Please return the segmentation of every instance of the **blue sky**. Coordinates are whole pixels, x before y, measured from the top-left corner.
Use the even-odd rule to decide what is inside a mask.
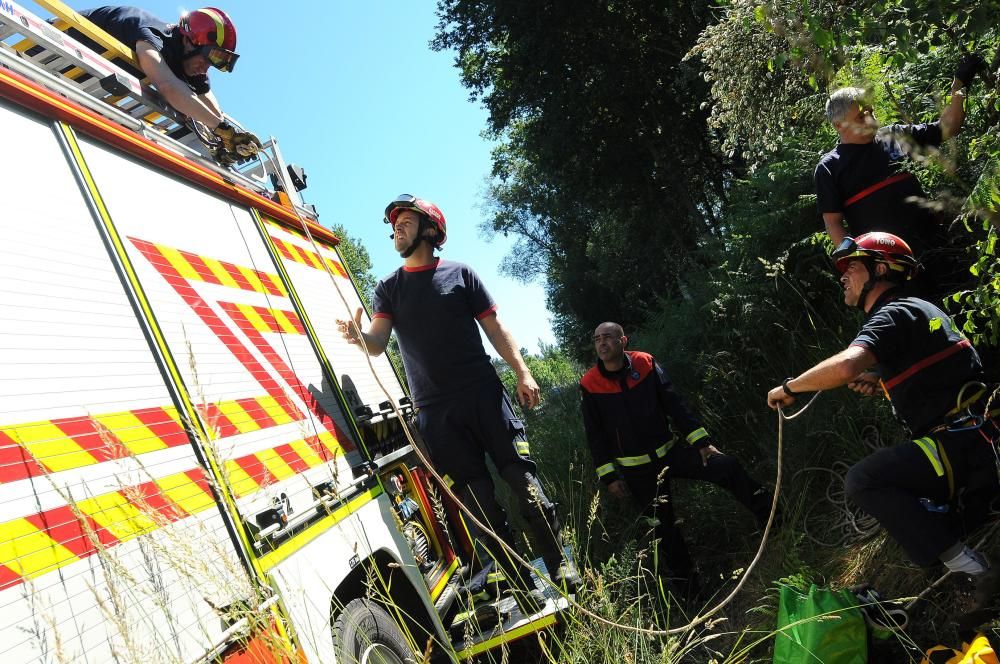
[[[385,205],[399,193],[411,193],[437,202],[448,220],[449,236],[442,257],[468,263],[479,273],[499,305],[500,315],[521,346],[537,353],[537,340],[554,341],[540,284],[525,285],[497,274],[497,267],[510,242],[500,237],[488,244],[478,232],[483,194],[490,169],[490,144],[479,137],[486,124],[486,113],[461,85],[452,52],[434,53],[428,46],[436,24],[434,0],[292,0],[282,3],[241,0],[216,1],[237,23],[239,61],[234,73],[211,72],[212,86],[224,110],[260,136],[277,136],[285,159],[305,167],[309,179],[305,199],[319,208],[321,224],[340,223],[363,242],[371,254],[378,278],[400,265],[381,219]],[[170,23],[184,10],[201,7],[160,0],[148,0],[139,5]],[[70,5],[78,10],[100,4],[70,0]],[[36,9],[30,1],[21,3],[30,10]]]

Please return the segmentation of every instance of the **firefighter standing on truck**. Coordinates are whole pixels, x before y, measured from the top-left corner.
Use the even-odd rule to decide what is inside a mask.
[[[621,325],[607,321],[597,327],[593,339],[598,361],[581,379],[582,411],[587,439],[598,475],[612,495],[623,500],[631,495],[638,508],[650,511],[656,522],[656,568],[669,571],[675,591],[684,599],[692,599],[698,592],[697,570],[675,519],[670,483],[673,477],[707,481],[723,487],[752,512],[759,525],[764,526],[769,516],[772,495],[750,477],[735,458],[721,453],[706,430],[685,406],[663,369],[652,355],[638,351],[626,351],[627,338]]]
[[[488,453],[502,478],[511,486],[521,513],[532,527],[534,539],[553,581],[575,593],[582,582],[572,562],[563,558],[560,521],[535,474],[524,429],[484,349],[479,332],[480,326],[497,352],[518,375],[517,395],[522,405],[531,409],[539,403],[539,389],[513,338],[497,317],[496,305],[475,272],[464,264],[441,260],[433,254],[446,240],[446,220],[436,204],[403,194],[387,206],[383,220],[392,226],[394,243],[404,265],[377,284],[373,301],[373,319],[369,330],[360,331],[361,308],[353,321],[337,321],[347,341],[358,344],[362,339],[369,355],[381,355],[395,329],[414,405],[419,408],[417,427],[429,447],[434,465],[467,506],[508,544],[513,542],[504,511],[497,502],[485,458]],[[514,586],[514,596],[523,615],[535,613],[545,601],[543,592],[535,590],[528,571],[515,564],[489,535],[479,538]]]
[[[207,73],[211,66],[225,72],[232,72],[239,55],[235,52],[237,36],[235,25],[226,13],[219,9],[207,7],[182,15],[176,25],[168,24],[145,10],[128,6],[103,6],[78,13],[135,51],[139,67],[175,111],[207,126],[222,145],[215,158],[226,165],[242,161],[255,155],[261,146],[260,141],[251,133],[236,129],[226,119],[211,89]],[[70,34],[99,53],[103,48],[74,30]]]
[[[982,370],[978,354],[939,307],[917,297],[905,297],[900,288],[918,266],[910,248],[901,238],[888,233],[876,232],[844,240],[832,255],[841,274],[845,302],[866,312],[865,324],[848,348],[772,389],[766,398],[773,409],[790,405],[801,393],[826,390],[845,385],[867,396],[885,391],[899,420],[904,424],[913,440],[878,451],[854,465],[846,475],[845,488],[850,499],[875,518],[903,548],[912,562],[926,567],[940,560],[949,570],[974,576],[977,590],[970,611],[958,620],[961,626],[972,627],[982,622],[983,613],[992,607],[1000,584],[1000,567],[991,567],[985,558],[962,542],[950,508],[961,493],[966,529],[986,516],[990,500],[997,494],[996,421],[970,413],[983,409],[992,391],[980,382]]]

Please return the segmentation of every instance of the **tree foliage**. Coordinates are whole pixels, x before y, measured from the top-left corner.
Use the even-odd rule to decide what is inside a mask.
[[[880,119],[924,122],[936,118],[945,103],[953,68],[961,52],[976,48],[993,56],[1000,8],[992,3],[933,0],[867,0],[851,3],[823,0],[739,0],[711,3],[603,1],[569,5],[547,1],[529,4],[500,0],[439,0],[436,49],[454,51],[464,84],[489,112],[488,133],[498,139],[486,204],[491,213],[484,230],[516,238],[504,268],[520,279],[544,278],[558,338],[584,358],[587,334],[596,322],[612,319],[632,328],[644,326],[662,309],[690,299],[712,270],[763,258],[773,262],[822,225],[813,207],[812,167],[837,138],[822,114],[828,92],[843,85],[863,85],[873,90]],[[967,135],[915,169],[948,218],[979,215],[964,205],[970,192],[990,189],[980,177],[991,157],[997,113],[995,81],[970,102]],[[963,296],[972,332],[986,319],[970,310],[990,301],[991,280],[981,280],[974,293]],[[981,222],[968,222],[959,249],[982,239]],[[988,255],[993,245],[984,242],[978,249]]]
[[[330,228],[340,240],[339,250],[343,259],[347,264],[357,287],[361,298],[366,307],[371,311],[371,303],[377,281],[370,256],[367,249],[359,238],[351,236],[343,225],[335,224]]]
[[[464,83],[489,112],[488,132],[502,141],[496,151],[489,200],[492,217],[486,224],[488,231],[517,236],[518,242],[507,262],[508,272],[525,279],[545,276],[558,333],[562,339],[581,339],[595,322],[610,318],[633,324],[643,319],[651,303],[682,294],[681,275],[697,263],[700,237],[716,230],[715,215],[725,197],[725,172],[704,128],[706,112],[701,106],[706,86],[683,57],[712,15],[707,4],[680,2],[589,2],[585,3],[442,0],[438,5],[440,21],[435,48],[454,50]],[[649,277],[638,281],[633,275],[641,272]]]
[[[865,86],[872,94],[881,121],[934,121],[947,102],[955,65],[963,53],[977,51],[987,59],[987,72],[970,88],[964,132],[912,167],[945,223],[951,250],[972,266],[965,285],[944,302],[982,353],[995,361],[1000,340],[1000,139],[997,71],[1000,67],[1000,4],[978,0],[721,0],[711,3],[597,0],[575,4],[502,0],[439,0],[436,48],[453,50],[465,86],[489,111],[488,133],[498,139],[489,191],[487,231],[513,236],[517,242],[505,268],[522,279],[543,278],[564,354],[590,362],[589,333],[598,321],[623,322],[634,347],[656,353],[720,443],[763,477],[775,466],[776,421],[764,404],[765,391],[844,347],[858,328],[858,313],[845,308],[828,255],[831,248],[815,206],[813,168],[838,139],[823,114],[828,93],[842,86]],[[792,468],[829,467],[834,461],[851,462],[869,453],[858,441],[870,435],[899,441],[902,435],[886,403],[840,391],[824,395],[786,444],[786,460]],[[536,421],[533,430],[567,450],[578,447],[579,425],[571,404],[555,400],[568,420]],[[799,541],[787,544],[786,559],[828,564],[830,556]],[[792,475],[789,500],[802,505],[824,500],[814,486]],[[916,575],[899,573],[879,589],[902,595],[921,591]],[[825,570],[828,578],[856,584],[861,566],[843,560]],[[717,537],[718,513],[690,525],[695,532],[702,523]],[[925,620],[943,622],[947,606]],[[773,578],[796,571],[776,568]]]

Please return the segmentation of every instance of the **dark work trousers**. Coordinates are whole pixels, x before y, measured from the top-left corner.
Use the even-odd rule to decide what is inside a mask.
[[[726,490],[751,511],[759,524],[765,524],[769,514],[772,495],[748,475],[743,467],[734,457],[722,454],[711,457],[705,466],[698,448],[678,441],[662,459],[636,467],[625,467],[620,469],[637,506],[659,520],[653,535],[660,540],[657,551],[658,567],[667,569],[674,575],[681,578],[690,578],[694,571],[694,565],[681,532],[675,524],[676,519],[670,485],[671,480],[677,478],[706,481],[717,485]]]
[[[935,463],[919,443],[911,441],[877,451],[851,467],[845,479],[847,496],[866,512],[875,518],[903,548],[910,559],[917,565],[928,566],[937,561],[940,554],[960,540],[960,525],[953,514],[931,510],[921,502],[922,498],[931,501],[931,507],[955,503],[959,493],[967,511],[978,512],[982,516],[998,489],[995,459],[984,429],[960,432],[943,431],[921,439],[935,458]],[[953,490],[949,486],[948,469],[949,465],[951,469]],[[979,517],[966,514],[967,520],[982,521]]]
[[[502,477],[510,486],[520,512],[532,529],[536,546],[551,573],[559,566],[562,554],[559,522],[554,505],[550,502],[535,474],[536,468],[528,453],[528,444],[523,423],[515,415],[509,398],[500,382],[496,381],[473,387],[456,397],[421,407],[417,419],[418,428],[429,448],[434,465],[440,474],[453,483],[452,488],[466,506],[508,544],[514,545],[506,514],[496,499],[494,485],[485,460],[487,453]],[[477,531],[472,523],[467,523],[471,531],[512,581],[530,589],[528,572],[510,560],[493,538]]]

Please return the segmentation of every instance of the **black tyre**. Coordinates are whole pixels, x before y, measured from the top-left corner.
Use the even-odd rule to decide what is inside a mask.
[[[367,599],[359,598],[348,603],[337,618],[333,626],[334,647],[337,657],[337,664],[415,664],[416,659],[405,638],[403,633],[386,610]]]

